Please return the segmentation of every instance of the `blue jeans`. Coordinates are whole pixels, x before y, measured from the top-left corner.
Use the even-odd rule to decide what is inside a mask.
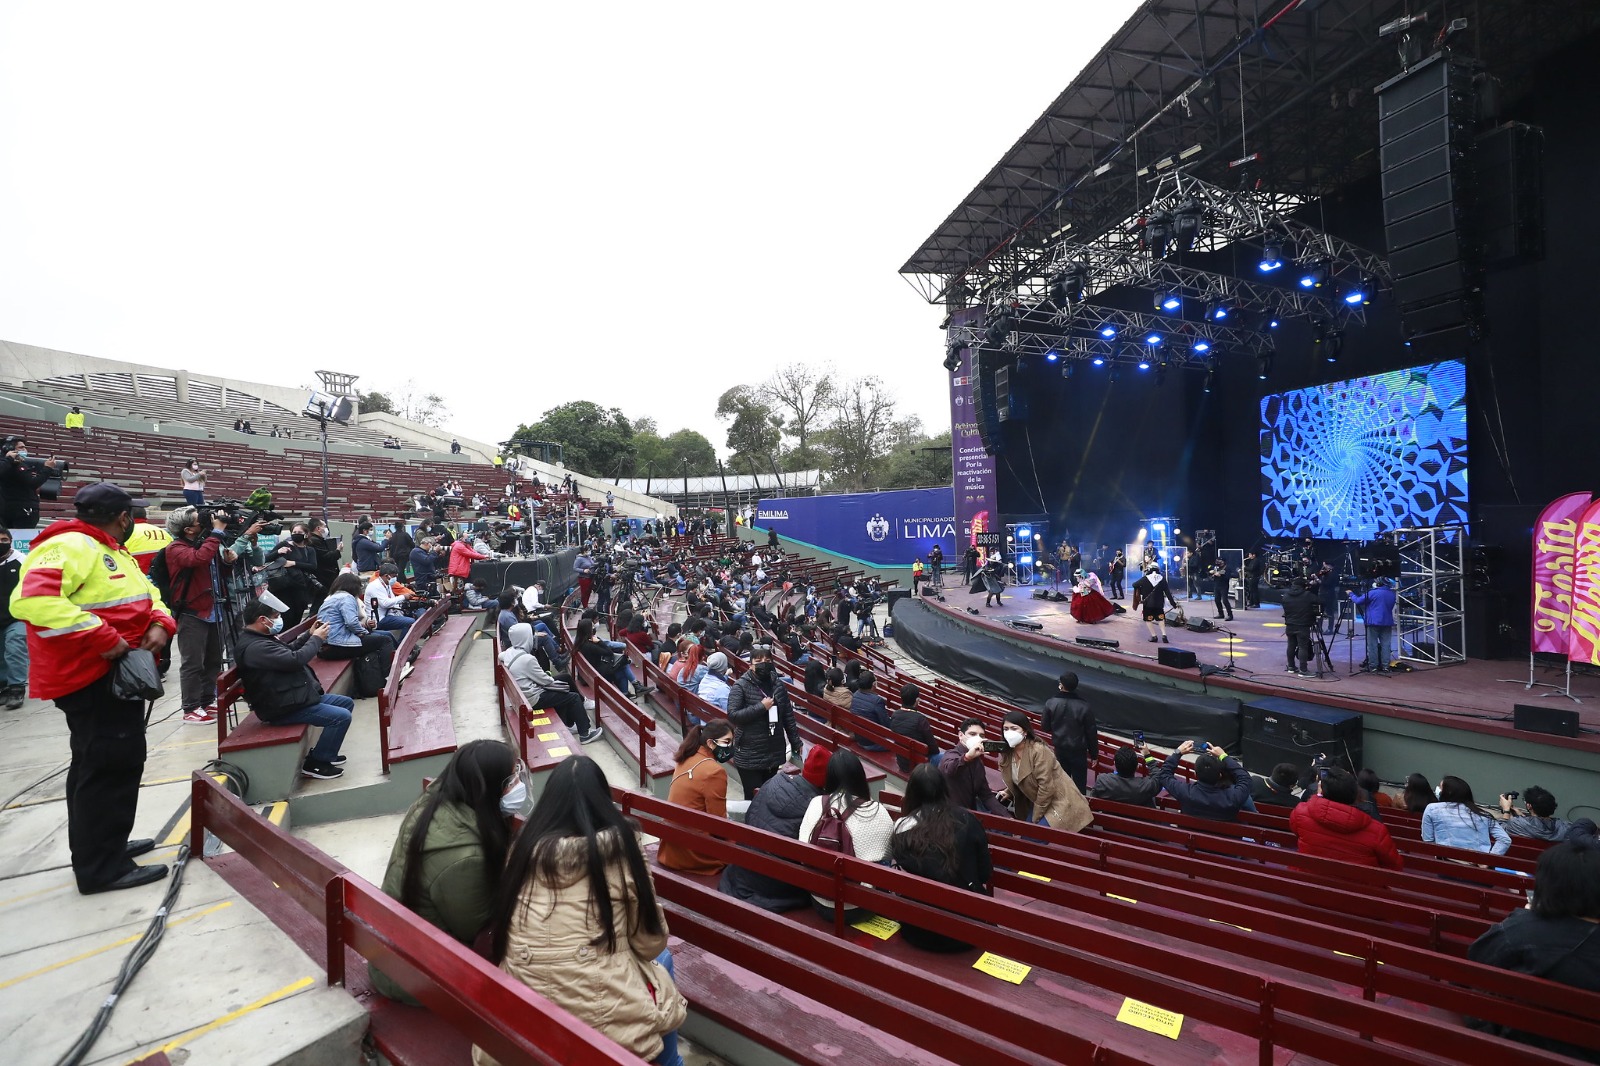
[[[1373,670],[1387,670],[1391,661],[1393,625],[1387,626],[1368,624],[1365,629],[1367,664]]]
[[[321,727],[321,736],[311,752],[311,758],[325,763],[340,753],[340,749],[353,717],[354,700],[350,697],[336,694],[324,694],[320,702],[302,708],[276,720],[280,724],[303,724]]]
[[[29,658],[26,637],[26,623],[18,619],[0,629],[0,688],[25,686],[28,678]]]
[[[673,1030],[662,1034],[663,1050],[659,1056],[652,1061],[660,1066],[684,1066],[678,1051],[677,1031]],[[663,951],[654,961],[660,962],[675,981],[675,969],[673,957],[668,949]]]
[[[199,507],[204,505],[204,494],[203,490],[192,490],[186,489],[181,491],[183,496],[188,505]]]
[[[379,621],[377,629],[402,633],[410,629],[415,620],[393,610]]]

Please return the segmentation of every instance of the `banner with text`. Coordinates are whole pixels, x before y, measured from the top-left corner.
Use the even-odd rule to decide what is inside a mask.
[[[998,521],[995,457],[985,453],[978,427],[979,412],[974,401],[974,387],[978,373],[978,348],[960,349],[960,362],[950,381],[952,437],[953,491],[957,533],[962,553],[972,542],[972,534],[994,530]],[[952,325],[963,324],[953,319]]]
[[[1574,571],[1580,521],[1590,504],[1590,493],[1574,493],[1557,499],[1548,505],[1540,515],[1534,529],[1531,619],[1531,650],[1535,653],[1568,654],[1571,641],[1570,627]]]
[[[1600,665],[1600,499],[1590,504],[1579,521],[1573,564],[1573,588],[1570,618],[1570,632],[1569,659],[1573,662]]]
[[[834,553],[879,566],[910,566],[918,556],[925,561],[933,545],[940,545],[948,562],[957,557],[955,527],[949,490],[940,488],[760,500],[755,525],[775,530],[781,535]]]

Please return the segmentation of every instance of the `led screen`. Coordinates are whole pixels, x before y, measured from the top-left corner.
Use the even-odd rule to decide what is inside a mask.
[[[1395,528],[1466,524],[1468,496],[1465,365],[1451,360],[1263,397],[1261,404],[1262,527],[1267,536],[1372,539]]]

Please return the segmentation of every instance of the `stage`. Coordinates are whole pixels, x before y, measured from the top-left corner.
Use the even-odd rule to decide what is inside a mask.
[[[1141,620],[1131,610],[1095,624],[1078,624],[1068,612],[1068,603],[1034,599],[1030,589],[1007,588],[1002,606],[983,608],[984,597],[952,584],[945,588],[945,603],[924,596],[895,605],[895,638],[910,655],[961,682],[1036,710],[1051,693],[1053,671],[1071,668],[1104,693],[1095,704],[1103,722],[1116,721],[1122,701],[1161,699],[1192,712],[1230,698],[1244,705],[1265,697],[1282,697],[1362,714],[1368,762],[1386,781],[1403,781],[1406,772],[1423,772],[1432,782],[1447,773],[1473,781],[1481,799],[1543,781],[1567,807],[1595,802],[1595,771],[1600,769],[1600,678],[1575,674],[1571,690],[1584,701],[1577,704],[1542,687],[1526,691],[1527,660],[1475,661],[1383,676],[1349,672],[1365,657],[1360,629],[1349,646],[1343,633],[1327,640],[1334,671],[1319,681],[1287,675],[1282,611],[1274,604],[1235,612],[1234,622],[1214,620],[1211,600],[1179,600],[1190,620],[1207,619],[1231,632],[1199,632],[1168,626],[1169,646],[1194,652],[1200,666],[1226,666],[1231,645],[1236,668],[1233,675],[1161,666]],[[1578,710],[1582,732],[1574,738],[1514,730],[1511,717],[1518,702]],[[1098,649],[1074,643],[1079,636],[1118,641],[1118,649]],[[1560,684],[1561,673],[1541,668],[1535,680]],[[1041,624],[1038,632],[1012,626],[1017,620]],[[1036,654],[1020,662],[1006,645]],[[1014,660],[992,669],[988,665],[1001,657]],[[1600,812],[1589,808],[1575,815],[1594,817]]]

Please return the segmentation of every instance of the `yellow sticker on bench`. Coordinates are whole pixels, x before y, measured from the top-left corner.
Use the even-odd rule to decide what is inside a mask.
[[[866,933],[878,939],[886,941],[900,930],[900,923],[880,916],[871,917],[852,923],[851,927]]]
[[[1252,932],[1253,930],[1248,927],[1238,926],[1233,923],[1229,923],[1214,918],[1208,919],[1211,923],[1226,925],[1247,932]]]
[[[548,733],[537,733],[537,741],[546,742],[555,741],[560,739],[560,735],[555,732]]]
[[[565,746],[552,747],[547,749],[546,753],[549,757],[558,758],[566,757],[571,754],[570,748]]]
[[[1334,949],[1333,953],[1340,956],[1357,959],[1359,961],[1365,961],[1365,957],[1344,952]],[[1382,961],[1378,959],[1377,965],[1381,966],[1386,964]]]
[[[551,724],[549,717],[531,718],[531,725],[536,726],[547,726]]]
[[[1176,1040],[1180,1033],[1184,1019],[1183,1015],[1171,1012],[1131,998],[1126,998],[1116,1017],[1117,1021]]]
[[[1139,902],[1135,899],[1115,894],[1107,892],[1109,893],[1105,893],[1106,898],[1118,900],[1132,904],[1136,904]]]
[[[1042,882],[1048,883],[1052,880],[1047,877],[1029,872],[1019,870],[1018,875],[1022,877]]]
[[[1031,970],[1030,966],[996,955],[991,952],[986,952],[973,963],[973,968],[989,975],[1019,986]]]

